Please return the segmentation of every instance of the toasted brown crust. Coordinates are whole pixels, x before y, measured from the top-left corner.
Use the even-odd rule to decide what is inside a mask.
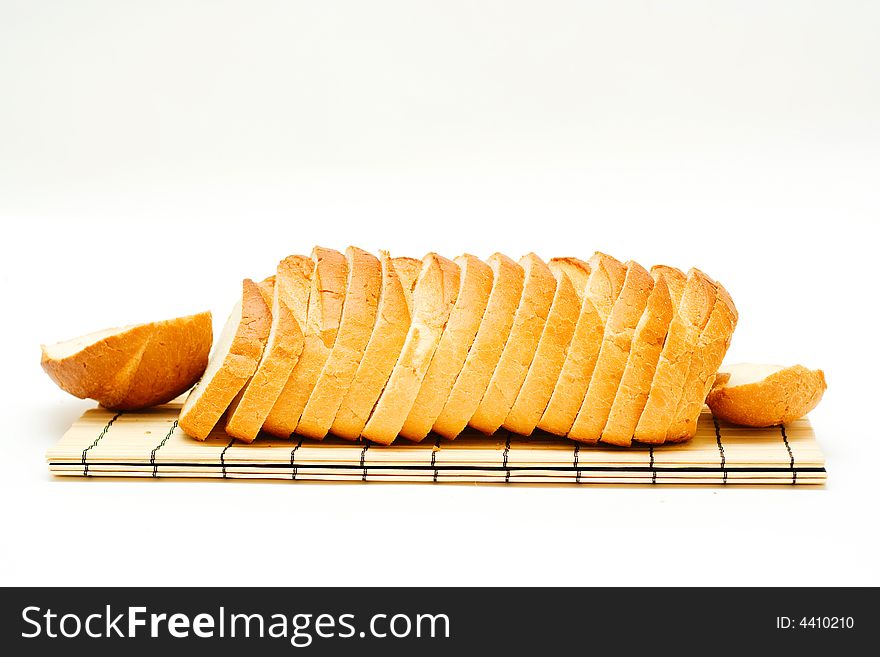
[[[602,431],[601,441],[622,446],[630,445],[640,415],[647,400],[654,374],[673,314],[673,306],[669,286],[666,281],[667,273],[662,269],[654,268],[652,272],[654,284],[643,313],[635,330],[629,356],[605,426]]]
[[[349,278],[339,331],[336,340],[303,412],[296,430],[298,434],[317,439],[323,439],[328,432],[356,373],[376,321],[382,277],[380,262],[374,255],[355,247],[349,247],[346,253],[349,265]]]
[[[568,277],[580,299],[585,293],[591,271],[589,263],[580,259],[571,257],[557,257],[550,260],[548,264],[554,273],[563,273]]]
[[[393,263],[397,276],[401,283],[409,314],[412,315],[413,292],[422,266],[422,261],[414,258],[406,257],[394,257]]]
[[[263,298],[264,302],[271,311],[273,302],[276,277],[275,275],[271,275],[258,283],[257,285]]]
[[[304,332],[304,346],[300,356],[263,426],[263,430],[278,437],[287,438],[292,435],[335,341],[341,318],[348,272],[347,260],[343,254],[331,249],[316,247],[312,253],[314,268],[310,289],[307,320]]]
[[[179,416],[179,427],[187,434],[200,440],[205,439],[236,396],[255,372],[271,327],[270,311],[258,286],[251,279],[245,279],[242,284],[242,298],[228,320],[223,336],[233,335],[227,346],[222,335],[203,378],[186,399]]]
[[[719,376],[719,381],[708,395],[707,402],[714,415],[722,420],[741,425],[759,427],[775,426],[793,421],[807,414],[817,406],[827,388],[824,372],[820,370],[810,370],[800,365],[796,365],[778,371],[757,382],[727,388],[726,377]]]
[[[411,409],[439,342],[458,295],[460,280],[460,272],[457,264],[434,253],[429,253],[425,258],[413,295],[413,318],[400,356],[384,389],[362,433],[365,438],[380,444],[390,444],[398,435]]]
[[[653,286],[653,280],[649,272],[633,260],[626,264],[627,271],[623,286],[606,323],[602,344],[595,368],[587,392],[568,436],[573,439],[584,442],[597,442],[606,422],[628,360],[636,327],[643,314]]]
[[[524,272],[521,266],[503,254],[495,253],[487,261],[493,272],[493,281],[487,307],[472,345],[441,412],[433,426],[433,431],[448,439],[453,439],[462,432],[473,415],[486,390],[510,334],[516,312],[523,290]]]
[[[524,382],[545,326],[556,288],[556,280],[546,263],[532,252],[519,260],[525,274],[523,292],[507,342],[484,395],[474,415],[469,422],[470,426],[486,434],[492,434],[500,428],[509,413]]]
[[[80,398],[90,398],[113,410],[134,410],[168,402],[187,390],[197,381],[206,368],[212,341],[211,313],[207,312],[188,316],[122,328],[91,344],[64,357],[56,358],[51,355],[53,347],[42,346],[41,365],[52,380],[64,390]]]
[[[728,349],[738,318],[738,314],[731,298],[723,286],[713,281],[716,292],[716,301],[711,315],[699,339],[692,356],[684,388],[671,424],[666,435],[666,442],[678,442],[689,439],[695,434],[697,422],[707,394],[711,388],[716,373]]]
[[[654,265],[650,270],[656,282],[661,275],[666,283],[671,300],[674,314],[680,305],[684,290],[687,281],[687,277],[680,269],[665,265]]]
[[[410,314],[403,287],[397,273],[394,261],[407,259],[391,259],[387,252],[382,252],[380,256],[382,271],[382,284],[376,322],[354,378],[342,402],[331,428],[333,434],[351,440],[359,438],[373,408],[388,380],[403,347],[410,324]]]
[[[226,433],[245,442],[251,442],[255,439],[285,384],[303,349],[304,339],[300,324],[305,322],[308,300],[308,288],[314,264],[309,257],[293,255],[286,258],[278,264],[271,299],[272,325],[262,357],[252,378],[231,404],[227,413]]]
[[[605,324],[608,319],[625,283],[627,271],[626,265],[612,257],[597,251],[588,262],[591,272],[588,282],[587,294],[593,299],[596,309]]]
[[[426,437],[442,410],[473,343],[487,306],[492,287],[493,273],[489,266],[474,256],[466,254],[454,259],[461,272],[461,284],[459,294],[437,348],[408,417],[400,430],[400,435],[412,441],[420,441]]]
[[[672,422],[678,402],[683,392],[691,357],[700,335],[708,320],[715,302],[716,292],[712,281],[699,270],[690,269],[682,294],[680,303],[675,310],[661,355],[657,365],[648,398],[634,433],[634,439],[641,442],[657,444],[665,441],[667,432]]]
[[[549,402],[537,427],[545,431],[564,436],[568,434],[582,405],[595,369],[602,344],[606,320],[623,286],[626,276],[626,267],[614,258],[597,252],[584,266],[590,271],[583,293],[582,306],[573,338],[561,373]]]
[[[545,326],[523,385],[503,425],[505,429],[524,435],[530,435],[536,427],[549,401],[560,375],[577,323],[580,312],[580,299],[567,273],[560,269],[553,271],[556,280],[556,290]]]

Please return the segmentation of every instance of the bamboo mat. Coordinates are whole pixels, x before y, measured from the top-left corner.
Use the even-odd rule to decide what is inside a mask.
[[[165,477],[342,481],[599,484],[824,484],[826,477],[823,455],[806,418],[782,427],[759,429],[739,427],[718,421],[704,408],[695,438],[685,443],[657,446],[637,445],[630,448],[579,444],[540,432],[528,437],[501,431],[490,437],[470,430],[451,442],[431,435],[419,444],[400,439],[388,447],[362,442],[350,442],[331,436],[320,442],[307,439],[280,440],[261,437],[250,445],[231,440],[219,427],[202,443],[187,436],[177,426],[179,402],[143,411],[116,413],[99,408],[87,411],[46,454],[50,472],[60,476]]]

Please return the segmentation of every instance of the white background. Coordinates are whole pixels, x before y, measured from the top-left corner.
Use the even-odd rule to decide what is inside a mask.
[[[3,303],[0,516],[0,584],[880,584],[876,399],[878,365],[876,254],[880,229],[880,4],[854,1],[387,2],[57,2],[0,0],[0,261]],[[405,255],[507,252],[588,257],[597,248],[623,259],[701,267],[729,287],[742,316],[728,359],[824,367],[831,388],[811,417],[827,456],[830,483],[823,489],[651,488],[340,485],[51,479],[43,453],[90,403],[57,390],[39,368],[39,345],[110,326],[211,309],[222,323],[243,276],[262,278],[287,253],[308,253],[315,243],[342,249],[349,244]]]

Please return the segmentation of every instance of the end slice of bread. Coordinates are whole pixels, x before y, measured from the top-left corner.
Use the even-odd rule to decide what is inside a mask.
[[[205,440],[235,397],[256,371],[271,327],[270,311],[257,284],[246,278],[242,285],[242,294],[235,306],[218,340],[202,378],[186,399],[179,417],[179,426],[185,433],[199,440]]]
[[[296,429],[302,413],[335,342],[341,318],[347,280],[348,265],[345,256],[337,251],[316,246],[312,253],[314,268],[311,281],[302,353],[264,423],[263,430],[282,439],[290,437]]]
[[[467,254],[454,259],[460,270],[461,285],[458,296],[413,406],[400,432],[401,436],[413,441],[420,441],[427,436],[443,408],[449,396],[475,338],[487,306],[492,287],[493,275],[491,267],[474,256]]]
[[[673,304],[665,270],[655,269],[651,272],[654,279],[654,284],[644,311],[634,332],[630,354],[604,428],[601,433],[601,441],[622,446],[630,445],[640,415],[647,400],[654,374],[673,314]]]
[[[460,272],[457,264],[432,252],[425,257],[413,295],[413,316],[403,349],[388,381],[362,433],[365,438],[380,444],[390,444],[398,435],[411,409],[438,345],[459,292]]]
[[[524,382],[545,326],[556,288],[556,281],[549,267],[533,252],[521,258],[520,263],[525,273],[525,279],[522,296],[515,315],[512,329],[486,391],[468,425],[487,434],[492,434],[500,428],[511,409]]]
[[[781,366],[744,363],[724,367],[718,374],[718,379],[707,397],[707,403],[715,416],[729,422],[746,426],[762,427],[782,425],[804,416],[818,405],[827,387],[823,370],[811,370],[799,365],[788,367]]]
[[[493,273],[492,287],[485,311],[473,343],[440,414],[432,427],[433,431],[450,440],[455,438],[464,430],[484,395],[497,365],[512,328],[516,311],[522,295],[524,276],[523,268],[504,254],[496,253],[491,256],[487,262]]]
[[[304,339],[300,322],[304,325],[307,312],[309,289],[313,265],[309,257],[293,255],[286,258],[278,264],[275,277],[271,302],[272,324],[262,358],[252,378],[231,404],[227,413],[226,433],[245,442],[251,442],[255,439],[285,384],[303,349]]]
[[[299,421],[296,433],[315,439],[323,439],[330,429],[342,402],[354,378],[375,325],[382,279],[381,263],[374,255],[355,247],[349,247],[346,252],[348,263],[348,281],[340,326],[335,342]]]
[[[624,284],[606,323],[602,345],[588,390],[568,435],[572,439],[584,442],[597,442],[605,425],[628,360],[636,327],[643,314],[653,286],[653,279],[648,271],[635,262],[627,262]]]
[[[546,408],[561,373],[575,330],[580,313],[580,298],[568,275],[561,268],[553,271],[556,281],[556,290],[545,326],[523,385],[503,425],[505,429],[524,435],[529,435],[533,432]]]
[[[41,345],[41,365],[52,380],[65,391],[77,397],[94,399],[103,406],[115,410],[135,410],[168,402],[192,387],[206,369],[212,341],[211,314],[207,312],[179,318],[100,331],[53,345]]]
[[[370,415],[389,378],[405,342],[411,321],[405,293],[394,264],[401,260],[411,260],[402,258],[392,260],[387,252],[381,252],[380,257],[382,272],[382,284],[376,322],[354,378],[345,395],[331,427],[332,434],[354,441],[359,438]]]

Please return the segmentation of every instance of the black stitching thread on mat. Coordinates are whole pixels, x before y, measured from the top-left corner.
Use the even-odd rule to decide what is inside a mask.
[[[579,469],[588,472],[625,472],[650,473],[652,469],[646,466],[584,466]],[[703,466],[657,467],[658,472],[671,473],[718,473],[721,469],[717,466],[707,467]],[[726,471],[736,473],[791,473],[791,467],[728,467]],[[500,472],[506,469],[498,466],[439,465],[435,468],[444,471],[475,471]],[[510,471],[529,472],[535,470],[571,473],[571,465],[563,466],[540,465],[542,466],[509,466]],[[256,462],[245,464],[228,464],[226,468],[258,468],[263,469],[290,468],[287,462],[266,463]],[[386,471],[413,470],[423,471],[432,469],[429,465],[408,465],[373,465],[369,469]],[[170,461],[162,464],[173,467],[216,468],[219,464],[215,462],[190,462]],[[130,461],[102,461],[101,465],[127,467],[143,467],[149,464],[146,460],[134,462]],[[798,473],[827,473],[825,467],[798,467]],[[343,470],[362,469],[358,464],[334,464],[331,468]],[[301,469],[328,468],[327,464],[301,463],[296,467]],[[69,466],[71,462],[59,461],[49,461],[49,467]]]
[[[575,483],[581,483],[581,472],[579,468],[578,468],[580,444],[576,442],[573,455],[573,466],[576,471]]]
[[[152,472],[152,477],[156,478],[158,475],[158,466],[155,461],[156,452],[164,446],[178,426],[178,420],[175,419],[168,432],[159,444],[151,450],[150,463],[153,469]]]
[[[101,441],[108,432],[113,423],[123,414],[123,410],[115,414],[107,423],[103,428],[97,438],[88,446],[82,451],[81,461],[83,468],[83,476],[88,476],[88,472],[87,453]]]
[[[227,473],[225,459],[225,453],[232,445],[235,441],[233,437],[225,447],[221,453],[220,458],[221,465],[222,471],[222,477],[227,479]]]
[[[365,442],[365,443],[360,456],[360,466],[363,470],[362,477],[362,481],[367,481],[367,468],[365,465],[365,457],[366,453],[370,446],[370,442]]]
[[[725,466],[726,464],[726,459],[721,439],[721,435],[720,426],[716,417],[712,413],[712,418],[715,431],[717,445],[719,449],[721,461],[720,465],[723,475],[723,484],[727,484],[728,474]]]
[[[511,442],[511,435],[508,431],[508,433],[503,454],[503,462],[502,466],[505,470],[505,483],[509,483],[511,470],[508,466],[508,460]]]
[[[649,445],[649,451],[650,461],[649,466],[651,470],[652,474],[652,478],[651,483],[656,485],[657,481],[657,470],[654,465],[655,461],[654,460],[654,450],[653,445]]]
[[[792,471],[792,485],[797,484],[797,471],[795,468],[795,462],[792,450],[789,443],[787,436],[786,430],[783,423],[780,427],[782,437],[790,459],[790,468]]]
[[[438,479],[439,471],[436,465],[436,454],[440,447],[441,438],[438,436],[431,454],[431,467],[434,468],[433,478],[433,482],[437,483]]]
[[[298,468],[295,464],[295,454],[302,444],[304,438],[300,438],[296,445],[292,449],[290,455],[290,465],[292,469],[292,480],[296,480]]]

